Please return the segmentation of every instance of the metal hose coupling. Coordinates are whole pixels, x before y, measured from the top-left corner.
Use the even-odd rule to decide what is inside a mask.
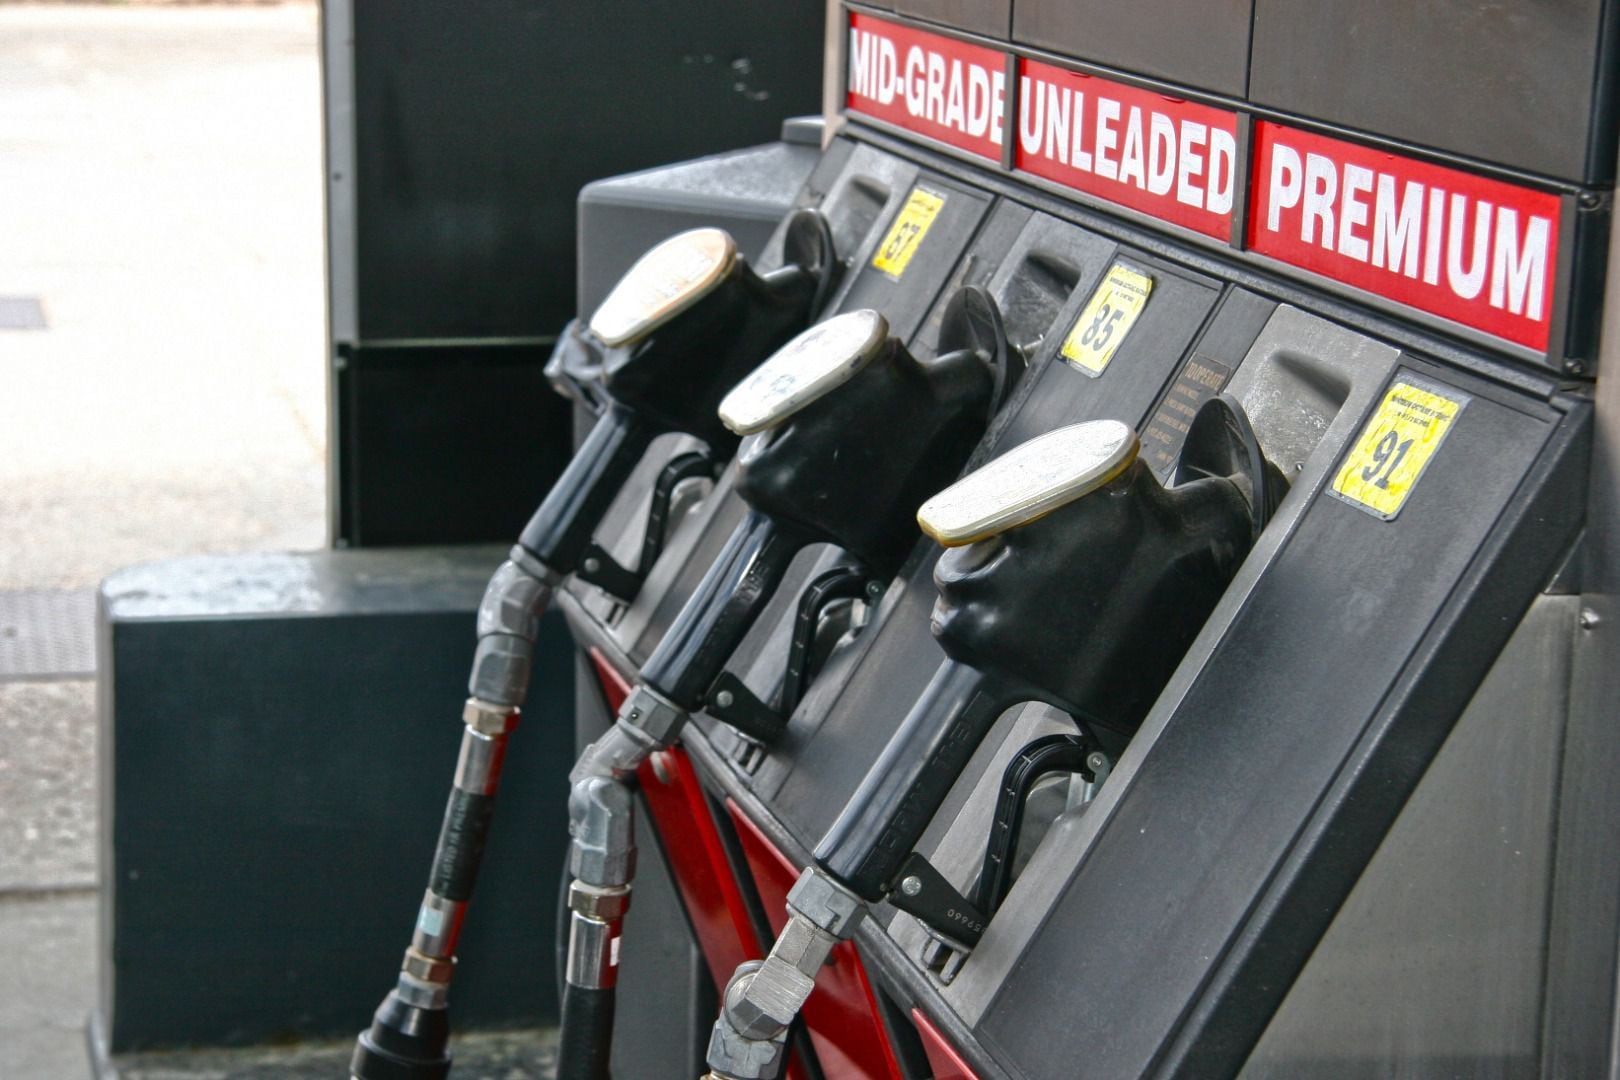
[[[630,879],[634,871],[633,802],[630,789],[612,778],[592,776],[576,782],[570,798],[571,870],[575,878],[569,889],[569,938],[562,999],[558,1068],[560,1080],[605,1080],[609,1075],[622,924],[630,902]]]
[[[624,916],[630,905],[631,887],[627,885],[597,887],[576,880],[571,883],[569,892],[570,932],[565,980],[571,985],[592,990],[616,986],[620,933]]]
[[[521,706],[526,696],[540,619],[561,576],[516,545],[491,578],[477,612],[477,647],[469,681],[469,692],[475,698],[498,705]]]
[[[570,782],[576,786],[588,777],[627,779],[654,751],[672,746],[688,718],[687,712],[645,684],[638,684],[625,700],[612,727],[584,749],[570,773]]]
[[[867,911],[861,899],[832,878],[812,867],[804,872],[786,897],[789,919],[764,960],[741,964],[727,985],[720,1015],[713,1029],[707,1055],[712,1076],[726,1080],[771,1080],[779,1075],[783,1063],[788,1029],[814,988],[814,979],[839,941],[850,938]]]
[[[766,1024],[767,1030],[760,1034],[748,1034],[733,1019],[734,1007],[746,998],[766,961],[752,960],[739,966],[726,986],[721,1015],[714,1027],[707,1053],[710,1070],[705,1076],[706,1080],[766,1080],[779,1075],[785,1062],[788,1027],[784,1024]]]
[[[628,885],[634,875],[636,851],[634,841],[634,805],[632,793],[627,786],[609,777],[587,776],[572,785],[569,800],[571,843],[568,868],[576,881],[601,889]]]

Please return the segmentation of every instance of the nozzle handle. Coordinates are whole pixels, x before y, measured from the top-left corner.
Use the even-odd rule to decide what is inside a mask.
[[[598,523],[661,429],[615,401],[605,411],[524,529],[518,543],[544,565],[559,574],[574,573]]]
[[[1006,682],[949,659],[942,664],[815,851],[816,862],[859,895],[871,902],[881,900],[892,886],[906,857],[911,853],[990,728],[1006,709],[1029,697],[1012,689]]]
[[[642,668],[641,681],[684,710],[691,712],[702,706],[704,697],[748,632],[769,603],[795,555],[806,545],[808,537],[760,512],[751,510],[739,525]]]

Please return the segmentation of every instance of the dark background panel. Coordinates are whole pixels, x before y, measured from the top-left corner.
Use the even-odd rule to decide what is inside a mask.
[[[1468,0],[1370,0],[1349,4],[1325,4],[1308,0],[1256,0],[1250,96],[1257,103],[1452,152],[1573,181],[1601,182],[1613,178],[1615,161],[1614,115],[1598,113],[1594,101],[1613,97],[1615,17],[1603,0],[1510,0],[1499,4]]]
[[[335,403],[340,419],[334,455],[337,465],[336,534],[348,547],[512,540],[565,463],[571,450],[568,403],[549,389],[542,370],[549,348],[533,345],[469,345],[362,347],[341,349]]]
[[[908,15],[1000,39],[1008,38],[1013,7],[1012,0],[896,0],[893,6],[896,13]]]
[[[1142,0],[1126,6],[1101,0],[1019,0],[1013,11],[1013,40],[1105,65],[1236,96],[1245,93],[1251,19],[1254,0],[1202,0],[1196,4],[1178,0]]]
[[[1503,1080],[1536,1075],[1547,945],[1548,903],[1559,799],[1558,775],[1567,719],[1570,665],[1580,602],[1575,596],[1539,597],[1425,774],[1245,1063],[1242,1080],[1374,1080],[1394,1074],[1413,1080]]]
[[[817,0],[762,5],[743,0],[708,0],[698,5],[606,0],[585,4],[553,0],[476,0],[451,4],[368,3],[354,5],[359,323],[362,339],[552,334],[573,313],[575,197],[589,180],[777,138],[783,117],[819,110],[823,5]]]

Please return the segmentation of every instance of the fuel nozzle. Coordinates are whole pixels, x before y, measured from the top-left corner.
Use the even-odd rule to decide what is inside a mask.
[[[813,541],[842,547],[873,580],[892,578],[919,535],[910,507],[958,474],[989,421],[995,366],[1005,349],[993,302],[981,289],[969,288],[953,299],[943,338],[956,346],[929,361],[918,360],[891,334],[885,317],[865,309],[837,316],[807,330],[738,384],[720,405],[719,416],[731,431],[747,438],[738,455],[737,490],[751,510],[641,672],[643,681],[683,709],[696,709],[780,581],[795,553]],[[769,732],[748,732],[768,742]]]
[[[1281,476],[1267,464],[1236,401],[1220,397],[1203,406],[1192,425],[1172,487],[1164,488],[1139,458],[1138,438],[1128,424],[1105,420],[1064,427],[1020,445],[927,500],[916,515],[923,530],[949,549],[935,567],[939,593],[931,626],[948,655],[814,852],[814,861],[787,895],[788,922],[762,964],[740,969],[727,986],[707,1055],[713,1075],[775,1076],[780,1041],[813,987],[816,975],[837,940],[850,937],[870,903],[885,900],[919,918],[945,952],[963,955],[979,940],[989,916],[914,849],[990,728],[1006,709],[1023,701],[1045,701],[1069,712],[1088,731],[1102,731],[1121,743],[1136,726],[1218,599],[1283,493]],[[1043,745],[1028,765],[1038,769],[1046,759]],[[947,959],[935,968],[948,979]]]
[[[832,319],[806,332],[737,387],[721,404],[721,418],[739,435],[762,433],[739,455],[738,493],[753,509],[815,538],[842,546],[878,578],[893,576],[919,536],[911,506],[957,475],[988,424],[996,375],[1005,358],[1005,338],[994,302],[981,288],[960,289],[947,309],[938,356],[920,362],[889,331],[887,321],[875,311],[858,311]]]
[[[644,254],[614,287],[589,320],[570,322],[561,335],[545,370],[554,388],[603,415],[524,532],[519,543],[540,561],[560,574],[575,572],[598,520],[653,438],[664,432],[681,432],[704,440],[719,457],[729,457],[737,439],[716,417],[719,401],[739,380],[810,321],[839,270],[828,224],[817,210],[798,210],[787,223],[784,239],[785,266],[763,276],[752,269],[729,234],[718,228],[696,228],[667,239]]]
[[[732,436],[716,416],[719,402],[738,381],[809,322],[836,266],[828,223],[817,210],[801,210],[789,221],[784,240],[785,268],[763,276],[754,271],[721,229],[700,229],[685,233],[648,252],[604,301],[589,321],[588,332],[602,350],[602,382],[608,396],[673,430],[697,436],[712,444],[729,442]]]
[[[606,867],[593,854],[607,822],[628,826],[631,802],[622,781],[654,750],[674,741],[689,714],[713,696],[728,661],[771,598],[795,555],[809,543],[823,540],[842,547],[872,576],[891,577],[919,535],[910,510],[921,497],[958,473],[988,423],[995,380],[993,366],[1006,353],[994,305],[980,289],[954,298],[948,323],[959,346],[926,363],[910,355],[877,311],[861,310],[830,319],[799,335],[730,392],[719,405],[718,420],[746,442],[739,456],[737,490],[751,508],[641,670],[640,682],[627,697],[612,728],[584,752],[571,774],[571,864],[579,894],[620,898],[617,915],[593,922],[576,908],[563,998],[560,1076],[603,1076],[611,1037],[612,978],[598,977],[585,942],[615,940],[631,886],[629,864]],[[584,815],[588,794],[618,793],[623,810]],[[758,742],[769,742],[786,723],[776,714],[769,725],[740,729]]]
[[[1195,416],[1170,487],[1163,487],[1139,455],[1136,433],[1119,421],[1098,421],[1061,428],[1020,445],[926,502],[917,515],[924,530],[947,548],[934,569],[939,594],[931,626],[947,655],[1062,708],[1113,750],[1135,730],[1206,619],[1287,486],[1280,473],[1263,456],[1239,403],[1225,395],[1208,401]]]
[[[833,253],[833,230],[820,210],[803,209],[790,216],[782,234],[783,267],[772,274],[758,275],[737,252],[735,241],[720,228],[694,228],[660,243],[638,259],[589,319],[572,319],[559,337],[546,364],[546,378],[559,393],[601,412],[606,405],[605,384],[611,370],[618,397],[629,401],[647,392],[686,391],[697,381],[697,392],[668,410],[685,422],[671,428],[691,432],[694,425],[723,438],[713,426],[714,404],[767,351],[750,351],[747,341],[734,348],[728,340],[705,340],[703,328],[733,320],[737,331],[762,315],[771,323],[779,312],[796,329],[815,317],[837,280],[842,265]],[[710,362],[716,349],[734,351],[739,367],[716,372],[696,371],[682,352],[697,351],[697,361]],[[659,383],[662,374],[672,374],[674,386]],[[773,327],[761,327],[767,338],[774,338]]]
[[[850,802],[816,849],[817,863],[865,900],[883,899],[895,887],[903,864],[989,728],[1008,707],[1039,700],[1066,711],[1105,750],[1115,754],[1135,730],[1216,603],[1286,488],[1279,473],[1264,460],[1239,403],[1223,395],[1206,403],[1194,419],[1172,486],[1164,488],[1140,458],[1138,438],[1130,425],[1108,419],[1073,425],[1031,438],[924,502],[917,516],[924,531],[947,548],[934,569],[939,595],[930,622],[947,657]],[[978,929],[940,925],[942,931],[970,945]]]

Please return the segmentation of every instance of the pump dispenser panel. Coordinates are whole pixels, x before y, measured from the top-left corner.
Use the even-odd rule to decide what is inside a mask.
[[[763,957],[798,872],[813,866],[848,888],[866,915],[819,976],[787,1055],[837,1075],[840,1060],[892,1061],[902,1077],[951,1059],[982,1077],[1226,1075],[1241,1069],[1336,914],[1437,752],[1523,615],[1565,565],[1583,519],[1591,406],[1546,372],[1319,289],[1268,266],[856,117],[828,143],[798,202],[820,212],[834,265],[810,329],[772,362],[737,374],[712,407],[725,452],[671,481],[657,549],[637,594],[627,599],[576,577],[560,599],[579,645],[632,685],[682,636],[681,612],[751,515],[767,515],[797,537],[715,682],[677,690],[697,711],[660,767],[686,785],[681,834],[652,798],[642,827],[661,839],[675,885],[663,899],[693,931],[716,988],[731,975],[712,942]],[[623,563],[637,550],[662,471],[694,443],[665,437],[662,463],[637,470],[597,537]],[[1069,22],[1036,4],[1000,29],[1010,48],[1069,41]],[[1203,61],[1169,50],[1166,71],[1218,92],[1231,80],[1229,40]],[[1294,1060],[1316,994],[1291,1000],[1287,1024],[1268,1035],[1266,1062]],[[896,12],[970,29],[972,5],[895,4]],[[1355,1065],[1440,1075],[1383,1045],[1358,1049]],[[807,244],[784,222],[761,261],[765,277]],[[736,884],[733,906],[696,904],[691,873]],[[954,436],[927,427],[940,395],[960,401]],[[879,434],[839,448],[817,441],[849,423]],[[1456,1000],[1489,992],[1454,979]]]

